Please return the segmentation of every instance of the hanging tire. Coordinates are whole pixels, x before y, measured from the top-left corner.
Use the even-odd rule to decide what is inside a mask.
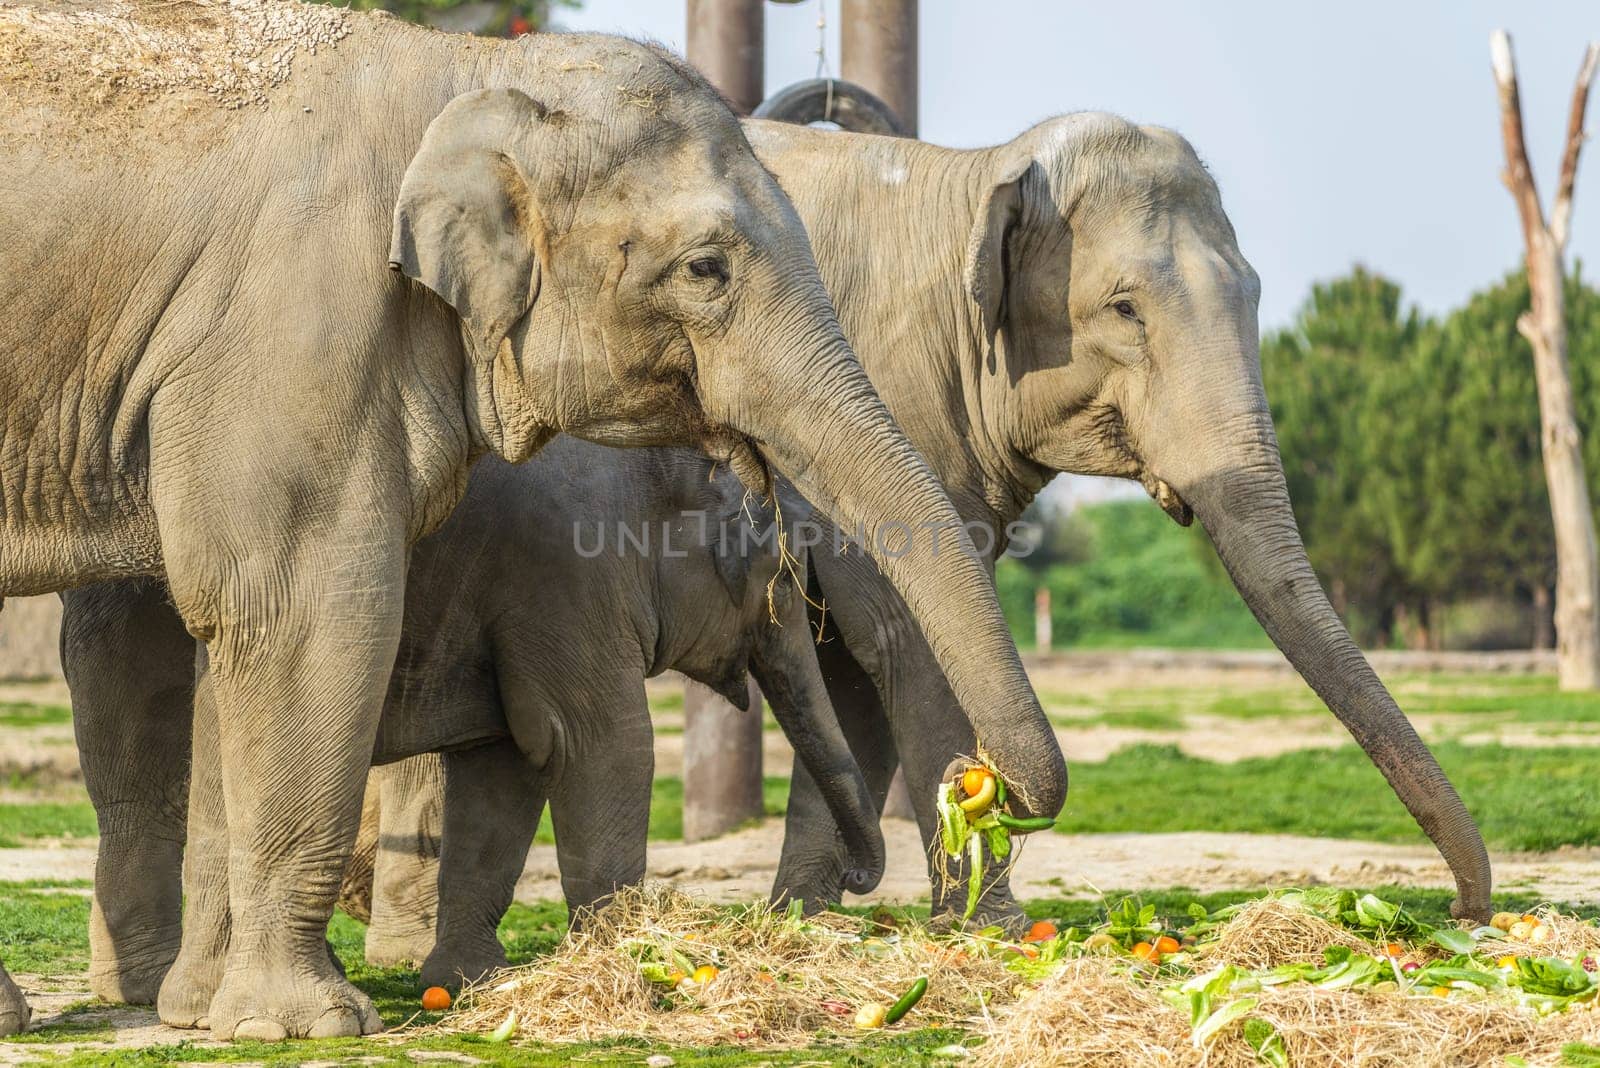
[[[817,78],[790,85],[767,99],[752,113],[754,117],[805,125],[829,120],[850,132],[905,136],[904,128],[889,107],[878,97],[857,84],[839,79]]]

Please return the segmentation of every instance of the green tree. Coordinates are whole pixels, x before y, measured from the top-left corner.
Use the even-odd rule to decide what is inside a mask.
[[[1420,591],[1410,583],[1392,535],[1400,524],[1391,513],[1406,499],[1393,485],[1380,492],[1383,476],[1392,481],[1404,469],[1387,455],[1394,449],[1392,415],[1383,405],[1392,402],[1393,383],[1404,374],[1425,324],[1414,310],[1403,310],[1399,285],[1358,265],[1349,275],[1316,285],[1291,328],[1267,336],[1262,345],[1263,375],[1278,433],[1291,499],[1313,565],[1329,590],[1335,605],[1363,642],[1381,642],[1389,636],[1398,608],[1418,601]]]

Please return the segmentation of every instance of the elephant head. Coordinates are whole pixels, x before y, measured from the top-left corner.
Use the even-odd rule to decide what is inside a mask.
[[[757,162],[734,116],[691,70],[648,46],[609,41],[604,60],[560,65],[558,55],[544,55],[538,100],[514,88],[475,90],[454,98],[432,121],[402,181],[394,214],[391,265],[444,300],[456,317],[469,371],[468,407],[479,446],[519,461],[559,431],[611,445],[692,445],[727,463],[748,487],[766,493],[776,469],[840,525],[872,531],[890,522],[914,529],[959,526],[953,507],[874,391],[840,329],[799,218],[771,175]],[[1065,763],[1014,649],[980,557],[962,534],[952,552],[889,555],[867,544],[912,611],[996,764],[1031,811],[1056,812],[1066,795]],[[526,46],[560,50],[560,34]]]
[[[1081,114],[1048,121],[1007,145],[980,155],[964,270],[965,296],[989,397],[1018,460],[1039,482],[1059,471],[1135,478],[1175,521],[1201,520],[1242,597],[1275,643],[1362,746],[1449,863],[1458,882],[1457,915],[1486,916],[1490,881],[1486,851],[1474,823],[1440,768],[1335,615],[1308,561],[1291,508],[1260,370],[1257,275],[1240,252],[1216,184],[1187,141],[1169,130],[1137,126],[1107,115]]]

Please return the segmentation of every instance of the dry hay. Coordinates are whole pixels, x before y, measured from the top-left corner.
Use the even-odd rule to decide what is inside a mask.
[[[1127,968],[1096,957],[1069,962],[1011,1010],[994,1016],[987,1041],[978,1051],[978,1063],[997,1066],[1028,1065],[1093,1065],[1108,1068],[1144,1068],[1151,1065],[1200,1063],[1189,1046],[1190,1026],[1187,1017],[1161,999],[1155,990],[1132,979]]]
[[[1343,946],[1362,953],[1374,953],[1374,946],[1353,933],[1306,909],[1269,896],[1245,905],[1218,931],[1217,938],[1203,948],[1207,960],[1252,969],[1264,969],[1292,963],[1323,963],[1323,949],[1332,946]]]
[[[821,1036],[852,1033],[854,1011],[863,1002],[893,1003],[921,976],[929,977],[928,991],[911,1016],[916,1026],[973,1025],[987,1004],[1010,999],[1016,979],[999,960],[981,953],[968,954],[930,941],[925,931],[910,926],[869,947],[858,940],[862,919],[826,913],[799,922],[759,904],[737,909],[715,906],[670,887],[650,884],[624,891],[549,957],[527,966],[506,970],[463,992],[458,1010],[438,1026],[450,1031],[489,1033],[514,1010],[519,1038],[551,1043],[635,1036],[690,1046],[736,1043],[752,1049],[806,1046]],[[710,983],[678,994],[642,975],[636,953],[667,959],[674,950],[697,965],[718,959],[721,974]]]
[[[77,111],[117,105],[132,106],[169,94],[190,94],[229,109],[266,102],[269,91],[289,79],[296,56],[333,45],[349,33],[349,12],[336,7],[283,0],[93,0],[85,3],[0,0],[0,78],[12,93],[46,94],[53,102]]]
[[[1419,1068],[1504,1065],[1506,1056],[1520,1055],[1530,1064],[1557,1064],[1563,1044],[1600,1040],[1600,1014],[1580,1010],[1542,1018],[1501,1001],[1454,996],[1447,998],[1370,990],[1329,990],[1299,983],[1263,989],[1250,1015],[1270,1022],[1282,1038],[1291,1064],[1306,1066],[1362,1065]],[[976,1065],[1017,1068],[1051,1065],[1159,1065],[1243,1068],[1260,1064],[1237,1022],[1223,1031],[1204,1050],[1194,1047],[1187,1015],[1164,1001],[1121,964],[1096,958],[1074,962],[1046,981],[1034,995],[992,1018],[988,1040],[977,1052]]]
[[[1590,956],[1600,961],[1600,928],[1593,922],[1562,913],[1548,906],[1543,906],[1533,913],[1550,931],[1549,940],[1539,943],[1504,938],[1484,939],[1479,943],[1479,954],[1491,957],[1509,956],[1526,957],[1559,957],[1570,961]]]

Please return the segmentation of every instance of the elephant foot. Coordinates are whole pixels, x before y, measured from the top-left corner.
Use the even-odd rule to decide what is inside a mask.
[[[365,958],[368,964],[383,967],[418,967],[429,958],[435,947],[435,933],[431,927],[411,930],[374,925],[368,928],[365,940]]]
[[[173,938],[170,943],[158,947],[146,953],[116,955],[106,952],[95,952],[97,947],[91,944],[91,961],[89,981],[91,992],[103,1001],[133,1005],[155,1005],[165,978],[175,962],[179,948],[178,938]]]
[[[214,1036],[221,1039],[277,1041],[289,1038],[324,1038],[357,1036],[382,1030],[381,1018],[369,998],[337,973],[324,954],[315,954],[311,969],[293,961],[250,960],[229,969],[210,1004],[209,1025]]]
[[[960,909],[948,906],[935,908],[929,922],[929,932],[939,934],[965,930],[971,932],[982,930],[989,927],[997,927],[1010,939],[1020,939],[1030,928],[1031,920],[1008,892],[1002,895],[986,894],[972,916],[963,923]]]
[[[156,1000],[159,1018],[165,1025],[181,1029],[203,1029],[209,1026],[209,1009],[222,979],[225,966],[226,941],[220,946],[197,947],[186,943],[161,983]]]
[[[476,942],[470,945],[454,946],[441,942],[428,955],[421,969],[421,981],[424,986],[458,987],[465,982],[475,981],[493,972],[508,966],[508,961],[499,942],[495,939],[492,944]]]
[[[26,1030],[31,1018],[31,1010],[21,992],[7,974],[0,966],[0,1036],[16,1034]]]

